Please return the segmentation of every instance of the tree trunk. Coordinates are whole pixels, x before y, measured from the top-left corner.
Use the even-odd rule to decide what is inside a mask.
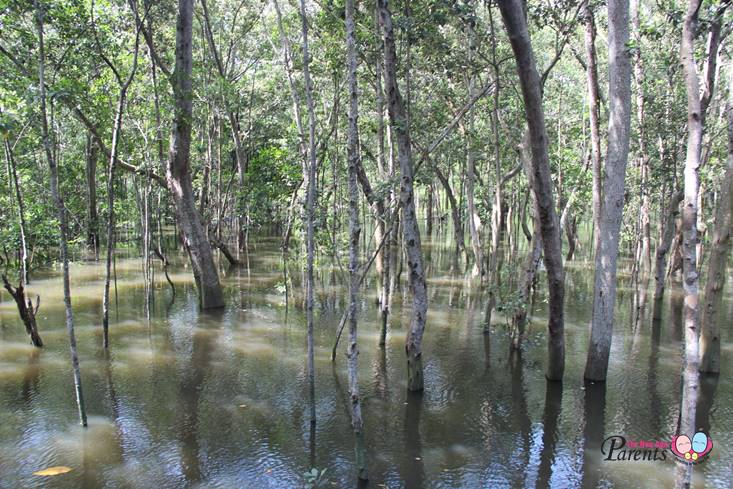
[[[644,69],[641,51],[640,14],[639,10],[640,0],[632,0],[630,5],[633,30],[633,37],[637,47],[635,51],[634,76],[636,88],[636,102],[638,133],[638,164],[641,170],[641,183],[640,230],[640,283],[637,293],[638,297],[637,304],[637,319],[640,319],[646,306],[651,268],[650,186],[650,159],[646,147],[644,77]]]
[[[427,187],[426,206],[426,235],[429,242],[432,238],[433,231],[434,211],[434,188],[432,182],[430,182]]]
[[[499,266],[501,233],[503,217],[502,208],[502,190],[497,178],[494,190],[493,200],[491,208],[491,253],[488,261],[489,271],[489,281],[488,300],[485,307],[484,320],[484,333],[489,333],[490,329],[492,312],[496,305],[496,299],[500,288]],[[500,157],[498,153],[495,157],[495,175],[498,175],[500,171]],[[497,153],[499,152],[498,129],[495,129],[495,144],[497,144]],[[494,112],[498,111],[498,107],[495,106]]]
[[[96,175],[98,151],[97,145],[93,143],[90,135],[88,133],[86,148],[86,173],[87,195],[87,245],[93,248],[95,259],[98,259],[99,247],[99,234],[97,204],[97,188]]]
[[[461,218],[459,206],[452,189],[448,177],[441,171],[436,162],[433,167],[435,173],[445,190],[451,211],[451,220],[453,221],[454,233],[456,244],[455,254],[453,256],[453,266],[456,267],[460,256],[465,255],[465,237],[463,229],[463,224]]]
[[[593,10],[588,6],[589,0],[585,0],[582,9],[585,28],[586,69],[589,105],[589,113],[591,140],[591,157],[593,182],[592,186],[594,238],[593,250],[596,254],[599,246],[600,232],[600,220],[603,197],[603,192],[601,180],[602,174],[600,120],[598,69],[597,65],[595,45],[596,31]]]
[[[482,223],[476,207],[474,189],[476,156],[472,139],[474,127],[473,109],[470,109],[466,115],[467,121],[462,127],[466,143],[466,198],[471,245],[474,257],[474,262],[472,273],[474,277],[479,277],[482,284],[486,278],[485,274],[484,253],[481,238],[481,231]],[[475,30],[471,23],[468,34],[468,57],[469,65],[473,65],[474,52],[476,48]],[[476,80],[473,71],[468,79],[468,97],[470,101],[475,96]]]
[[[135,45],[134,64],[128,79],[123,83],[115,69],[120,85],[120,91],[115,116],[110,149],[110,156],[107,174],[107,200],[108,214],[106,234],[106,246],[105,279],[103,295],[103,348],[107,349],[109,345],[109,296],[112,258],[115,242],[114,183],[118,149],[121,135],[124,111],[127,91],[134,77],[137,65],[138,46]]]
[[[179,0],[176,39],[176,62],[173,77],[175,108],[170,140],[169,155],[166,170],[166,181],[172,196],[177,218],[184,241],[184,245],[190,257],[192,267],[199,294],[199,301],[202,309],[211,309],[224,307],[223,294],[211,247],[207,239],[196,205],[191,179],[190,157],[192,106],[193,97],[191,80],[192,58],[192,30],[193,0]]]
[[[726,108],[728,142],[727,147],[727,170],[721,187],[720,198],[716,215],[712,242],[710,246],[710,253],[701,322],[701,334],[699,343],[700,351],[700,362],[699,371],[709,373],[720,373],[720,327],[723,290],[727,276],[727,266],[730,249],[730,238],[733,221],[733,90],[729,89],[728,100]],[[733,84],[733,65],[729,65],[728,70],[729,80]]]
[[[699,278],[697,268],[696,246],[697,242],[697,207],[699,184],[699,170],[703,132],[704,111],[701,105],[697,65],[695,58],[694,40],[697,33],[698,13],[701,6],[701,0],[689,0],[683,26],[680,57],[683,70],[687,95],[687,148],[684,172],[684,195],[682,217],[682,227],[683,239],[682,243],[684,300],[683,313],[685,345],[685,364],[683,372],[683,381],[680,423],[677,433],[689,435],[695,432],[695,419],[699,380],[699,346],[698,342],[699,314]],[[689,488],[692,472],[692,467],[684,466],[677,470],[676,488]]]
[[[12,149],[7,137],[4,137],[4,144],[5,154],[7,162],[10,186],[14,188],[18,214],[18,219],[20,235],[20,270],[21,288],[24,284],[28,284],[30,280],[30,268],[27,238],[24,201],[17,172],[17,166],[14,158]]]
[[[310,61],[308,39],[308,25],[306,15],[305,0],[300,0],[300,11],[302,32],[303,62],[303,72],[309,123],[306,200],[305,205],[305,227],[307,256],[306,265],[306,309],[308,354],[307,365],[309,384],[310,410],[310,424],[316,424],[315,403],[314,337],[314,320],[313,316],[314,300],[314,243],[315,208],[317,196],[317,161],[315,137],[315,131],[316,123],[313,96],[313,86],[309,69]]]
[[[50,171],[50,185],[52,197],[56,208],[60,234],[60,250],[63,272],[63,282],[65,313],[65,321],[69,338],[71,360],[74,379],[76,399],[81,426],[87,427],[87,419],[83,394],[73,318],[70,287],[68,251],[67,239],[68,233],[67,217],[63,199],[59,191],[58,168],[53,153],[52,143],[49,132],[46,104],[44,33],[44,14],[42,5],[36,0],[35,7],[37,12],[38,44],[39,61],[38,66],[38,75],[42,139],[46,157]]]
[[[609,0],[609,30],[608,35],[609,57],[609,135],[601,211],[599,247],[596,251],[593,307],[591,333],[585,372],[586,380],[605,381],[607,372],[614,321],[617,263],[621,225],[623,213],[626,165],[628,161],[631,99],[631,65],[626,45],[629,39],[629,5],[627,0]]]
[[[410,133],[404,105],[397,83],[397,61],[391,13],[388,8],[388,0],[378,0],[385,52],[385,82],[390,122],[396,135],[400,168],[400,198],[403,214],[403,236],[405,243],[413,300],[412,316],[406,342],[406,349],[408,365],[408,391],[422,391],[424,387],[424,380],[422,354],[422,339],[425,327],[428,302],[420,236],[415,208],[413,185],[413,168]]]
[[[384,119],[385,105],[383,85],[383,70],[384,48],[383,43],[379,41],[379,48],[376,53],[375,60],[375,97],[377,117],[377,128],[378,150],[377,164],[380,178],[384,179],[391,178],[394,169],[391,143],[389,147],[389,164],[385,155],[385,130]],[[395,272],[392,267],[391,236],[398,231],[393,227],[378,257],[377,268],[381,276],[382,287],[380,301],[381,327],[379,345],[383,347],[386,343],[387,326],[389,318],[392,280],[391,276]],[[381,201],[382,210],[382,217],[380,221],[383,225],[378,224],[383,234],[386,226],[394,224],[385,222],[389,218],[389,214],[384,212],[384,208],[390,205],[392,192]],[[381,38],[379,22],[379,9],[375,3],[374,14],[375,34],[377,39]],[[389,136],[390,129],[386,132]]]
[[[43,342],[38,332],[36,317],[40,304],[40,299],[37,295],[36,306],[34,307],[31,299],[26,298],[24,283],[22,279],[16,289],[12,286],[5,275],[3,273],[2,278],[4,288],[8,291],[15,301],[18,309],[19,314],[34,347],[43,347]]]
[[[245,225],[245,220],[243,215],[245,204],[242,200],[241,196],[245,186],[245,177],[247,170],[247,159],[244,153],[244,150],[239,131],[239,124],[234,110],[228,106],[226,97],[223,97],[226,112],[232,134],[232,138],[235,148],[235,157],[237,168],[237,177],[240,190],[237,194],[235,210],[236,222],[236,231],[237,249],[241,249],[244,245]],[[227,83],[229,82],[226,75],[225,69],[215,43],[215,41],[211,26],[206,0],[201,1],[204,23],[204,30],[206,39],[214,59],[218,74],[222,82]]]
[[[489,299],[486,309],[484,331],[489,332],[491,320],[491,315],[496,303],[496,298],[500,284],[499,269],[500,254],[499,249],[504,223],[501,169],[501,147],[499,121],[500,99],[500,67],[497,58],[497,43],[495,34],[493,9],[490,3],[488,7],[490,24],[491,46],[491,58],[495,85],[491,118],[491,122],[494,146],[493,165],[495,182],[493,200],[491,207],[491,255],[489,261],[489,278],[491,282],[489,288]]]
[[[547,275],[549,296],[548,353],[549,358],[546,376],[549,380],[562,380],[564,371],[564,275],[558,218],[554,203],[549,161],[547,136],[542,105],[541,82],[536,66],[521,0],[500,0],[499,5],[516,61],[521,85],[532,150],[532,169],[536,206],[540,222],[540,232],[543,245],[544,259]]]
[[[517,290],[519,300],[512,317],[510,333],[512,350],[520,350],[526,327],[528,313],[531,307],[530,303],[532,287],[536,282],[536,277],[541,257],[542,245],[542,239],[540,229],[539,214],[536,210],[537,206],[535,194],[532,190],[527,193],[532,202],[532,206],[535,210],[533,221],[534,233],[529,236],[530,245],[522,269]],[[531,161],[529,133],[526,130],[520,149],[520,158],[531,189],[534,187],[534,177],[531,170]]]
[[[349,201],[350,219],[349,223],[350,235],[349,265],[350,285],[349,316],[349,344],[347,348],[351,419],[355,437],[355,444],[357,475],[360,480],[368,480],[364,434],[358,379],[357,311],[360,284],[359,269],[359,238],[361,230],[359,222],[359,193],[357,179],[357,169],[360,165],[358,122],[358,100],[356,42],[354,15],[354,0],[346,0],[345,12],[346,18],[346,33],[348,82],[349,86],[349,125],[347,141]]]
[[[653,319],[661,319],[662,309],[662,301],[664,292],[667,273],[667,259],[675,234],[675,222],[679,212],[679,205],[684,196],[682,192],[677,192],[669,197],[669,201],[664,211],[664,216],[662,220],[659,241],[655,253],[655,290],[653,299],[654,303],[653,308]]]

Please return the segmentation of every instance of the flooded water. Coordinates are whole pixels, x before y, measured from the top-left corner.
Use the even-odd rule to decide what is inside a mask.
[[[301,308],[300,272],[291,264],[292,283],[287,309],[281,256],[274,238],[253,241],[248,258],[249,268],[228,272],[224,279],[228,307],[218,314],[201,314],[197,309],[192,280],[181,255],[172,276],[177,285],[177,300],[170,306],[170,291],[159,272],[152,318],[145,320],[140,258],[121,254],[117,261],[117,306],[111,314],[111,350],[107,357],[101,347],[103,265],[79,261],[72,265],[72,292],[84,391],[91,425],[86,430],[78,426],[63,313],[59,269],[37,272],[29,290],[41,295],[39,326],[46,348],[32,349],[8,293],[0,292],[0,487],[117,488],[211,487],[303,488],[303,473],[313,467],[327,470],[321,487],[355,487],[353,440],[347,408],[347,380],[343,355],[332,365],[329,351],[347,297],[341,272],[323,266],[317,290],[316,329],[317,427],[311,431],[307,408],[305,319]],[[663,320],[654,326],[648,319],[635,332],[631,325],[632,291],[622,283],[607,384],[585,385],[582,379],[592,298],[592,266],[583,262],[568,262],[566,317],[567,366],[563,385],[545,382],[545,296],[539,291],[522,357],[510,358],[504,317],[497,315],[490,335],[481,334],[484,298],[478,287],[448,269],[448,254],[434,248],[429,263],[430,308],[424,346],[426,392],[422,396],[407,395],[404,340],[410,312],[397,296],[386,350],[378,348],[379,330],[375,280],[367,281],[360,317],[360,377],[371,487],[407,488],[586,487],[671,487],[676,469],[670,453],[665,461],[606,461],[600,449],[605,437],[619,434],[629,440],[670,440],[678,422],[682,352],[681,291],[673,288],[666,294]],[[733,476],[733,398],[730,303],[726,301],[721,378],[702,380],[698,424],[708,430],[715,444],[709,459],[694,469],[694,487],[729,487]],[[31,473],[56,464],[73,468],[66,474],[44,479]]]

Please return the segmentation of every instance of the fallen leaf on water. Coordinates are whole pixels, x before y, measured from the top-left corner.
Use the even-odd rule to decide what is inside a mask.
[[[72,468],[65,466],[55,466],[51,467],[34,472],[33,471],[33,475],[40,476],[54,476],[67,473],[73,470]]]

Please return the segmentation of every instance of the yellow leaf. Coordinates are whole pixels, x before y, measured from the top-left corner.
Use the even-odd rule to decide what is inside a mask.
[[[67,473],[73,470],[72,468],[65,466],[55,466],[51,467],[34,472],[33,471],[33,475],[40,476],[54,476]]]

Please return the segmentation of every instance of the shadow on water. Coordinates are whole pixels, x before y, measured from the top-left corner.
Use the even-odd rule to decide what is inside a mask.
[[[718,387],[719,379],[719,374],[700,374],[700,388],[696,413],[696,420],[695,424],[697,431],[703,431],[710,434],[711,428],[711,417],[715,411],[713,407],[715,399],[715,395]]]
[[[683,340],[683,319],[682,312],[683,314],[684,296],[680,293],[670,289],[670,316],[669,320],[671,327],[671,331],[672,339],[678,342]]]
[[[542,419],[543,428],[542,445],[542,449],[540,455],[540,462],[536,487],[541,488],[550,487],[552,475],[552,469],[556,455],[556,445],[558,438],[558,427],[561,410],[563,389],[563,384],[559,382],[546,381],[546,387],[545,404]]]
[[[39,388],[40,368],[39,360],[41,353],[40,349],[35,348],[28,354],[28,364],[24,372],[21,390],[21,398],[23,405],[27,408],[31,407],[33,399]]]
[[[484,354],[484,359],[485,373],[488,374],[490,369],[491,351],[491,334],[490,329],[483,330],[482,338]]]
[[[509,365],[511,376],[511,387],[512,411],[514,415],[514,430],[521,435],[522,447],[521,453],[524,455],[520,465],[526,469],[518,473],[515,485],[523,488],[526,484],[527,472],[526,468],[530,465],[531,441],[530,436],[532,427],[532,423],[528,413],[528,409],[524,379],[524,363],[521,355],[521,351],[511,350],[509,360]],[[488,339],[488,333],[483,336]]]
[[[181,452],[181,462],[183,475],[187,483],[193,483],[201,481],[203,476],[201,466],[200,447],[198,430],[199,426],[199,405],[204,383],[211,361],[216,339],[224,313],[223,309],[210,312],[202,313],[196,322],[201,328],[192,328],[191,349],[190,360],[183,369],[179,390],[179,410],[176,422]]]
[[[420,422],[423,406],[423,394],[407,392],[404,426],[404,438],[405,444],[403,464],[403,478],[406,488],[423,488],[425,480],[425,468],[423,463],[422,444],[422,439],[420,431]]]
[[[659,349],[661,336],[661,318],[653,318],[651,326],[650,349],[647,373],[647,388],[649,396],[650,410],[650,433],[662,433],[663,429],[661,422],[664,404],[659,395],[658,388]]]
[[[387,358],[387,348],[381,347],[377,349],[372,366],[375,391],[375,395],[382,400],[387,400],[389,396],[388,383]]]
[[[582,480],[581,487],[590,489],[598,487],[601,476],[601,469],[602,447],[604,438],[605,424],[606,392],[606,383],[597,383],[585,381],[584,386],[584,417],[585,423],[583,433],[584,442]]]

